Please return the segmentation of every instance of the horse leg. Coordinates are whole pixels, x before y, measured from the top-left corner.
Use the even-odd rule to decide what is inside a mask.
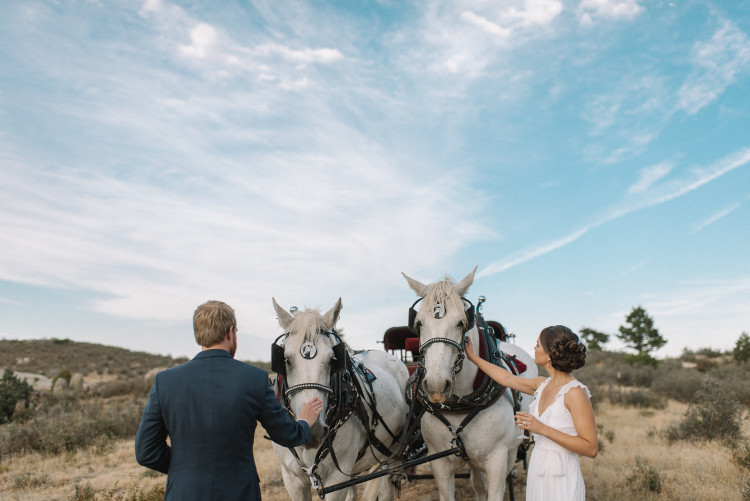
[[[489,457],[485,469],[485,476],[487,483],[487,501],[502,501],[505,493],[506,479],[513,462],[515,451],[512,454],[503,450]]]
[[[471,482],[477,501],[483,501],[487,499],[487,493],[484,476],[482,471],[478,468],[472,465],[470,478]]]
[[[290,471],[287,467],[282,465],[282,476],[285,487],[291,499],[305,501],[312,501],[312,497],[309,483],[307,478],[302,478]]]
[[[440,501],[455,501],[455,469],[450,458],[441,458],[431,462],[432,472],[439,490],[439,497]]]

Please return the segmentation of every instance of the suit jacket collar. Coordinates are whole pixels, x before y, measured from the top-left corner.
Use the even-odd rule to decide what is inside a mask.
[[[195,356],[193,360],[204,358],[213,357],[225,357],[232,358],[229,352],[225,350],[221,349],[213,349],[209,350],[205,350],[200,352]]]

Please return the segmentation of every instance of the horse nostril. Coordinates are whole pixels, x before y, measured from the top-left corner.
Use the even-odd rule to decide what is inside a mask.
[[[449,393],[450,388],[451,384],[451,380],[450,379],[446,379],[443,391],[444,394]]]
[[[327,435],[329,431],[329,426],[325,425],[322,428],[322,433],[324,437],[327,436]]]

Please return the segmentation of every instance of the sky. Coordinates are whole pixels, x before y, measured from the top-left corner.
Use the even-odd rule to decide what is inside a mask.
[[[338,325],[354,349],[378,349],[386,328],[404,324],[415,296],[401,273],[427,284],[449,276],[458,281],[478,266],[468,299],[485,296],[484,316],[500,322],[529,352],[543,327],[562,323],[576,331],[586,327],[610,334],[609,350],[627,348],[615,335],[634,306],[644,307],[667,344],[653,355],[678,356],[685,348],[729,350],[750,326],[750,10],[749,2],[628,0],[328,1],[11,0],[2,4],[0,58],[0,339],[64,338],[189,358],[200,350],[192,335],[192,313],[209,298],[225,301],[237,311],[240,360],[270,360],[270,344],[281,332],[272,304],[329,310],[341,296],[343,305]]]

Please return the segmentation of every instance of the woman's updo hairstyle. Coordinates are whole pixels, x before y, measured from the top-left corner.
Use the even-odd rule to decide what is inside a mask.
[[[545,351],[550,357],[550,362],[553,368],[560,371],[568,373],[579,368],[584,366],[586,355],[586,346],[580,340],[578,336],[567,327],[560,325],[547,327],[541,331],[540,338],[541,344]]]

